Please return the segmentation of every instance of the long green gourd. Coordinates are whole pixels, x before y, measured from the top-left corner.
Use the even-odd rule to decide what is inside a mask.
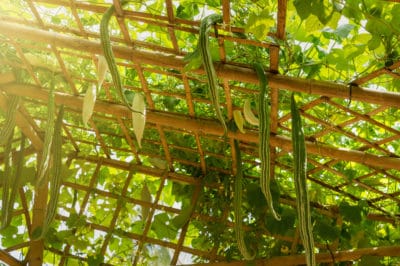
[[[270,109],[268,100],[267,79],[263,68],[261,64],[257,63],[254,66],[260,82],[259,107],[259,154],[261,162],[261,171],[260,186],[262,191],[266,198],[269,209],[273,215],[275,219],[279,220],[281,219],[274,209],[271,191],[270,186],[271,181],[270,158]]]
[[[39,163],[37,172],[36,183],[37,186],[43,186],[45,178],[49,168],[51,153],[51,145],[53,137],[54,131],[55,95],[55,77],[53,76],[50,84],[48,100],[47,113],[47,122],[44,139],[43,145],[43,149]]]
[[[7,109],[6,114],[4,125],[1,130],[0,133],[0,145],[4,145],[14,130],[15,126],[15,113],[17,109],[19,101],[19,96],[12,95],[11,97],[10,95],[10,101]]]
[[[235,139],[234,142],[234,146],[236,157],[235,155],[237,166],[237,171],[235,180],[234,185],[235,189],[234,194],[234,208],[235,232],[238,248],[242,255],[246,260],[252,260],[256,257],[256,252],[251,253],[248,249],[244,240],[244,232],[242,226],[242,211],[241,213],[243,188],[242,189],[243,175],[241,155],[239,144],[239,141]]]
[[[298,111],[293,92],[291,98],[292,131],[292,139],[294,163],[294,176],[296,196],[297,209],[299,224],[299,228],[301,239],[302,239],[305,251],[307,264],[309,266],[315,266],[316,264],[314,250],[314,242],[312,228],[310,205],[306,180],[307,162],[307,158],[304,135],[299,109]]]
[[[53,156],[50,179],[50,195],[49,202],[47,208],[45,220],[42,229],[41,234],[42,238],[47,232],[56,214],[57,207],[60,191],[62,180],[61,170],[62,168],[62,126],[64,110],[64,106],[61,106],[55,124],[53,140],[51,147]]]
[[[9,205],[10,197],[9,198],[10,192],[10,188],[12,181],[12,142],[14,129],[11,134],[8,138],[5,146],[4,155],[4,164],[5,162],[4,171],[3,185],[2,202],[2,206],[1,215],[2,213],[1,225],[0,229],[6,228],[8,219],[12,219],[10,217],[12,214],[7,207]]]
[[[5,124],[1,132],[1,145],[5,144],[4,155],[4,164],[5,162],[4,171],[2,199],[1,222],[1,230],[7,226],[12,214],[10,209],[8,207],[10,203],[10,189],[12,181],[12,142],[14,134],[15,122],[15,118],[16,110],[18,106],[19,98],[18,96],[10,96],[10,102],[6,113],[6,117]]]
[[[9,199],[7,203],[4,203],[4,209],[7,209],[7,214],[4,218],[4,224],[2,224],[2,227],[7,227],[10,223],[11,221],[13,208],[16,198],[20,184],[22,176],[22,172],[24,164],[24,160],[25,144],[26,139],[25,135],[21,133],[21,137],[20,148],[17,154],[16,161],[16,170],[14,180],[12,180],[12,184],[11,191],[9,195]]]
[[[115,11],[115,6],[111,5],[106,11],[103,16],[100,25],[100,37],[101,43],[103,50],[104,56],[107,62],[108,67],[113,80],[114,86],[123,102],[132,112],[141,113],[135,110],[134,110],[128,102],[123,91],[121,79],[117,66],[112,49],[111,44],[109,32],[108,28],[110,19]],[[129,1],[122,1],[121,4],[122,5],[126,4]]]
[[[221,123],[224,129],[225,136],[227,132],[227,127],[220,108],[219,100],[218,87],[219,87],[217,75],[213,64],[212,57],[210,52],[209,43],[209,37],[208,37],[211,27],[217,23],[222,23],[222,16],[218,14],[212,14],[202,19],[200,27],[198,44],[198,48],[200,51],[202,61],[206,74],[209,86],[209,91],[211,98],[212,106],[213,104],[218,119]]]

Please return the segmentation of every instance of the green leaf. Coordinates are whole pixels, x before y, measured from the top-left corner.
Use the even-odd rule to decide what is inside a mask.
[[[379,37],[383,36],[388,37],[389,37],[394,34],[393,33],[389,26],[380,19],[374,17],[369,19],[365,27],[365,29],[373,35]]]
[[[152,224],[152,229],[156,234],[158,238],[162,239],[166,238],[170,239],[174,239],[175,238],[177,234],[177,230],[173,228],[173,227],[170,223],[170,219],[167,213],[161,213],[159,214],[154,216],[154,220]]]
[[[37,239],[41,236],[42,232],[42,228],[43,227],[39,226],[37,227],[33,230],[33,231],[31,236],[33,240],[36,239]]]
[[[330,3],[326,5],[323,3],[326,1],[320,0],[314,0],[309,2],[311,2],[311,11],[314,15],[318,17],[319,21],[324,25],[326,25],[328,23],[332,16],[333,12],[333,7]]]
[[[202,64],[202,58],[199,49],[197,49],[194,51],[186,55],[183,60],[188,63],[184,66],[184,70],[185,72],[198,69]]]
[[[380,46],[381,42],[381,38],[379,36],[373,35],[371,39],[368,42],[368,46],[369,50],[374,50],[378,48]]]
[[[361,260],[358,265],[361,266],[377,266],[384,265],[381,262],[381,258],[376,256],[363,256]]]
[[[342,215],[344,219],[350,222],[355,224],[359,224],[362,220],[362,214],[363,208],[359,206],[353,206],[348,203],[349,202],[343,201],[342,201],[339,207],[340,214]]]
[[[340,235],[340,231],[338,227],[325,217],[322,219],[318,219],[318,220],[315,224],[314,229],[314,233],[320,237],[322,239],[328,241],[333,241],[337,239]]]
[[[104,261],[104,256],[100,254],[98,254],[94,256],[88,256],[88,258],[87,262],[89,266],[97,266],[101,265]]]
[[[265,219],[265,225],[268,230],[273,234],[283,235],[287,235],[289,232],[293,233],[293,230],[296,218],[296,212],[292,209],[288,208],[284,208],[280,215],[282,220],[278,221],[270,214],[268,214]]]
[[[199,9],[197,3],[189,2],[185,1],[187,2],[182,3],[178,6],[176,11],[176,15],[178,18],[187,19],[192,19],[195,15],[199,14]]]
[[[247,193],[246,197],[249,205],[256,210],[262,211],[265,207],[267,203],[264,195],[261,190],[260,186],[258,184],[250,183],[249,183],[246,188]]]
[[[193,206],[189,203],[185,204],[184,204],[180,213],[172,219],[171,223],[176,229],[180,229],[181,228],[188,222],[193,211],[194,206]]]
[[[351,24],[344,24],[340,26],[335,30],[335,33],[339,36],[343,38],[346,38],[349,34],[351,31],[355,26]]]
[[[307,19],[311,13],[311,2],[313,1],[307,0],[295,0],[293,3],[300,18],[303,20]]]
[[[265,39],[265,38],[270,30],[270,28],[274,26],[275,25],[275,21],[271,15],[271,13],[269,9],[265,9],[259,14],[254,13],[254,12],[249,15],[249,18],[245,28],[246,32],[249,32],[254,34],[255,38],[261,40]]]

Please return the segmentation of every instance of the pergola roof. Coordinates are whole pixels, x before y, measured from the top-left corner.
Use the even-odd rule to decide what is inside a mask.
[[[231,129],[225,138],[223,129],[212,111],[203,69],[185,71],[184,57],[195,49],[200,16],[183,16],[178,10],[186,4],[175,1],[153,1],[146,4],[130,3],[123,10],[118,0],[113,1],[116,11],[111,23],[112,45],[125,88],[130,91],[144,93],[147,105],[145,135],[140,149],[133,134],[130,110],[120,102],[109,76],[99,93],[89,125],[85,127],[81,117],[84,94],[89,87],[97,83],[96,64],[102,52],[99,31],[100,18],[110,4],[97,1],[55,0],[24,0],[0,3],[0,108],[5,114],[12,95],[22,96],[16,115],[17,130],[27,137],[29,144],[25,151],[26,181],[20,188],[11,227],[0,232],[0,260],[12,265],[42,265],[43,261],[63,265],[80,262],[95,265],[100,261],[105,265],[139,265],[150,263],[153,252],[168,252],[171,265],[203,262],[212,265],[228,265],[227,260],[235,260],[230,265],[247,265],[240,258],[234,238],[231,199],[236,166],[234,140],[239,140],[244,163],[247,193],[260,193],[253,187],[259,180],[258,127],[247,125],[245,134]],[[388,64],[372,64],[349,74],[346,78],[333,74],[314,76],[312,80],[305,74],[283,69],[288,60],[284,55],[293,46],[306,47],[293,37],[292,26],[300,20],[292,4],[284,0],[270,1],[271,20],[275,21],[267,38],[258,41],[246,27],[240,9],[253,8],[257,1],[239,4],[228,0],[221,0],[221,4],[208,1],[195,4],[206,13],[221,13],[224,23],[218,26],[218,35],[210,34],[219,58],[215,65],[220,84],[221,102],[227,121],[233,120],[233,110],[242,110],[244,99],[255,99],[259,92],[258,78],[246,53],[262,51],[260,60],[267,67],[271,104],[271,134],[272,160],[281,208],[290,218],[295,206],[291,158],[292,152],[289,99],[290,92],[296,92],[301,99],[299,105],[304,125],[308,158],[308,171],[314,219],[325,220],[340,232],[348,229],[349,214],[346,210],[368,210],[359,222],[394,228],[398,227],[400,195],[400,111],[400,95],[398,85],[400,61],[393,60]],[[34,229],[43,225],[49,188],[34,186],[32,171],[43,148],[49,93],[48,78],[52,75],[61,76],[55,91],[56,106],[65,106],[63,125],[64,175],[56,219],[52,224],[52,235],[44,240],[33,240]],[[249,200],[245,208],[249,214],[244,230],[252,236],[259,250],[257,265],[296,265],[304,263],[298,231],[294,222],[287,221],[287,230],[275,231],[268,227],[268,216],[263,206],[256,206],[264,211],[257,213]],[[339,236],[324,242],[321,235],[316,244],[318,250],[317,261],[329,263],[359,259],[364,255],[390,257],[400,254],[399,240],[356,249],[343,244]],[[178,229],[172,227],[172,220],[185,212],[190,204],[196,206],[188,222]],[[21,136],[15,133],[12,152],[17,153]],[[266,216],[267,224],[254,220],[257,215]],[[289,252],[272,252],[282,246],[289,247]],[[165,167],[155,167],[154,160],[165,163]],[[393,7],[391,1],[381,2],[386,8]],[[336,68],[331,61],[321,67]],[[144,197],[145,185],[151,195]]]

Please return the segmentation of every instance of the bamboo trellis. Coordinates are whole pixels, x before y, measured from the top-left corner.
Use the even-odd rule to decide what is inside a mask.
[[[117,201],[122,198],[129,204],[150,208],[150,216],[162,211],[178,215],[182,210],[174,206],[168,206],[159,200],[169,181],[195,186],[192,201],[197,203],[202,186],[199,178],[180,172],[175,165],[185,165],[199,169],[201,177],[211,172],[233,174],[231,167],[221,168],[207,165],[207,156],[230,161],[232,168],[236,163],[233,156],[208,150],[206,142],[224,143],[232,148],[234,139],[240,140],[244,155],[258,158],[258,130],[250,126],[244,133],[230,131],[224,141],[222,126],[214,119],[196,116],[197,104],[209,105],[211,101],[195,96],[190,84],[194,79],[192,75],[204,75],[202,68],[187,74],[184,70],[186,53],[178,39],[177,33],[197,35],[199,22],[176,17],[173,0],[165,0],[165,13],[153,14],[122,9],[118,0],[114,0],[119,35],[112,38],[114,52],[120,68],[136,70],[139,77],[139,85],[128,87],[133,91],[143,91],[149,108],[147,115],[147,128],[158,134],[158,139],[145,138],[143,143],[161,148],[164,152],[139,150],[129,129],[130,110],[114,100],[109,83],[105,84],[107,95],[97,100],[89,129],[66,120],[63,126],[65,146],[70,146],[67,163],[82,162],[90,165],[93,170],[87,183],[75,183],[70,180],[63,180],[63,190],[74,190],[85,196],[79,206],[79,216],[92,205],[91,199],[96,195],[117,203],[110,214],[110,223],[105,225],[98,221],[87,220],[85,226],[104,235],[100,252],[104,257],[116,230],[120,236],[137,242],[137,247],[129,263],[140,265],[145,243],[169,248],[171,255],[171,265],[179,264],[182,254],[189,254],[209,261],[208,265],[246,265],[241,261],[226,263],[217,244],[209,250],[198,250],[185,243],[189,228],[188,223],[182,228],[176,241],[169,241],[149,235],[153,220],[145,221],[142,235],[122,228],[118,221],[123,206]],[[365,88],[368,83],[383,75],[398,80],[400,61],[379,69],[344,84],[329,81],[311,80],[279,74],[279,45],[236,37],[232,33],[245,33],[243,27],[220,28],[227,33],[216,36],[221,60],[215,67],[225,95],[223,106],[227,112],[228,119],[232,119],[233,111],[242,107],[234,105],[233,95],[238,92],[250,96],[257,95],[257,91],[250,88],[260,81],[250,65],[229,61],[225,43],[260,47],[269,51],[269,84],[271,88],[271,142],[274,167],[285,170],[290,169],[281,158],[292,149],[287,122],[291,116],[281,112],[280,94],[287,91],[299,92],[314,98],[301,107],[303,119],[311,123],[321,125],[323,129],[307,136],[306,145],[312,167],[308,174],[309,181],[324,190],[356,202],[363,199],[347,188],[355,185],[374,196],[366,201],[372,211],[366,219],[396,225],[400,215],[389,213],[384,207],[389,204],[400,204],[399,191],[389,191],[369,184],[366,180],[378,175],[386,176],[388,182],[399,185],[400,153],[388,147],[400,140],[400,128],[394,123],[383,123],[374,118],[390,110],[397,112],[400,106],[400,93]],[[0,64],[25,71],[30,75],[31,84],[21,83],[12,71],[3,71],[0,75],[0,110],[7,110],[9,95],[20,95],[24,101],[16,112],[16,125],[29,139],[31,146],[25,152],[26,156],[39,153],[43,148],[43,123],[46,118],[32,109],[47,105],[48,92],[35,71],[35,66],[23,53],[27,50],[50,55],[56,59],[57,71],[65,78],[67,86],[56,91],[56,104],[65,106],[70,117],[79,117],[82,111],[83,97],[82,84],[96,83],[94,78],[79,76],[65,57],[75,57],[76,61],[97,63],[97,55],[102,54],[98,31],[85,27],[80,13],[101,17],[108,5],[71,0],[27,0],[25,9],[20,11],[30,19],[8,14],[0,14],[0,43],[12,47],[18,60],[1,58]],[[36,189],[34,198],[28,198],[24,189],[19,190],[20,206],[13,215],[25,218],[27,241],[0,250],[0,260],[11,265],[42,265],[44,251],[57,255],[60,265],[67,265],[69,259],[88,262],[88,256],[82,255],[67,243],[60,249],[46,246],[43,240],[31,240],[34,229],[43,224],[47,201],[47,188]],[[365,255],[382,256],[399,256],[400,246],[380,247],[346,251],[337,250],[337,240],[328,251],[320,242],[317,262],[324,263],[356,260]],[[157,178],[160,184],[150,203],[129,195],[133,167],[137,172]],[[165,32],[171,43],[169,47],[133,38],[129,28],[131,23],[141,23],[158,27]],[[124,172],[126,179],[118,192],[97,186],[100,169],[108,167]],[[178,92],[166,92],[155,90],[145,78],[150,73],[178,80],[183,89]],[[284,40],[286,35],[287,0],[278,0],[276,14],[276,32],[269,34],[277,39]],[[314,110],[320,105],[327,105],[351,117],[344,122],[336,123],[333,119],[323,120],[314,114]],[[170,112],[158,107],[154,96],[172,97],[183,101],[187,107],[187,112]],[[73,23],[66,25],[49,22],[42,10],[43,6],[67,10]],[[304,256],[290,255],[255,261],[256,265],[299,265],[304,263]],[[364,166],[366,172],[351,180],[332,167],[340,161]],[[234,227],[227,208],[220,217],[194,212],[190,219],[220,223],[228,228]],[[374,140],[356,134],[349,127],[364,123],[385,132],[380,139]],[[340,218],[336,206],[327,206],[322,202],[312,202],[313,208],[322,215],[336,219],[340,227]],[[324,137],[336,134],[345,137],[358,144],[356,148],[337,145],[324,141]],[[168,136],[176,134],[192,136],[195,144],[190,147],[171,142]],[[225,25],[231,25],[231,1],[222,0],[220,10]],[[155,168],[145,164],[145,157],[161,158],[166,161],[169,171]],[[296,234],[291,237],[279,235],[267,235],[292,244],[291,251],[296,255],[296,245],[301,242]],[[350,102],[369,104],[371,110],[366,112],[338,103],[337,99],[344,99]],[[175,155],[172,150],[178,150],[198,156],[196,161]],[[134,157],[134,164],[112,157],[115,152]],[[295,200],[288,195],[282,195],[280,203],[295,207]],[[337,176],[337,181],[325,180],[318,175],[324,172]],[[102,122],[121,129],[119,134],[101,127]],[[66,222],[70,216],[58,211],[57,222]],[[205,184],[208,189],[221,190],[220,183]],[[126,145],[117,146],[111,142],[111,138],[121,139]],[[90,149],[100,151],[100,156],[81,152]],[[257,161],[248,159],[247,164],[257,167]],[[80,138],[80,134],[95,137],[91,139]],[[258,176],[246,176],[254,181]],[[15,257],[19,251],[23,258]]]

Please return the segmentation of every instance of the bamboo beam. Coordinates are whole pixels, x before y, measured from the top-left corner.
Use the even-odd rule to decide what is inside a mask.
[[[14,82],[16,80],[15,76],[13,72],[7,72],[5,73],[0,73],[0,84],[6,84],[12,82]]]
[[[332,253],[322,253],[316,254],[316,259],[317,263],[332,263],[347,261],[355,261],[366,255],[371,256],[400,256],[400,246],[391,246],[387,247],[363,248],[362,249],[342,251]],[[294,255],[288,256],[274,257],[270,259],[264,259],[256,260],[254,265],[259,266],[273,266],[277,265],[282,266],[286,266],[301,265],[306,264],[305,255]],[[237,261],[233,262],[221,262],[211,263],[191,264],[185,266],[244,266],[248,265],[248,261]]]
[[[400,159],[386,156],[379,156],[359,151],[340,148],[334,148],[324,144],[307,141],[306,146],[308,153],[345,161],[351,161],[379,168],[394,169],[400,170]],[[182,129],[191,132],[196,132],[199,134],[205,134],[223,136],[224,131],[221,125],[217,121],[197,118],[193,118],[182,115],[149,110],[147,114],[147,121],[159,125],[172,128]],[[5,86],[0,85],[0,89],[8,93],[27,97],[44,101],[48,101],[48,91],[32,85],[18,84],[9,84]],[[132,113],[126,106],[97,100],[93,111],[121,117],[130,118]],[[83,103],[83,97],[57,92],[55,98],[57,104],[61,104],[81,112]],[[228,136],[245,142],[258,143],[258,132],[248,130],[246,134],[238,132],[228,132]],[[278,147],[290,152],[292,149],[292,144],[290,138],[283,136],[275,135],[271,135],[271,146]]]
[[[311,94],[330,97],[349,99],[376,104],[386,105],[396,107],[400,107],[400,93],[377,91],[344,84],[339,84],[327,81],[319,81],[285,76],[277,74],[269,74],[269,83],[272,87]],[[5,17],[0,17],[0,34],[12,37],[44,43],[66,48],[98,54],[103,53],[99,42],[91,41],[80,38],[43,30],[26,26],[5,20]],[[138,63],[147,64],[175,69],[182,70],[185,64],[183,57],[170,54],[135,50],[130,47],[118,46],[114,46],[113,49],[116,57],[134,61]],[[259,82],[256,74],[252,69],[220,63],[216,65],[216,70],[219,77],[225,79],[251,83],[255,84]],[[203,70],[197,70],[196,73],[203,73]]]
[[[23,265],[22,262],[21,262],[15,258],[5,251],[4,250],[0,250],[0,260],[9,265],[17,265],[15,266]]]

